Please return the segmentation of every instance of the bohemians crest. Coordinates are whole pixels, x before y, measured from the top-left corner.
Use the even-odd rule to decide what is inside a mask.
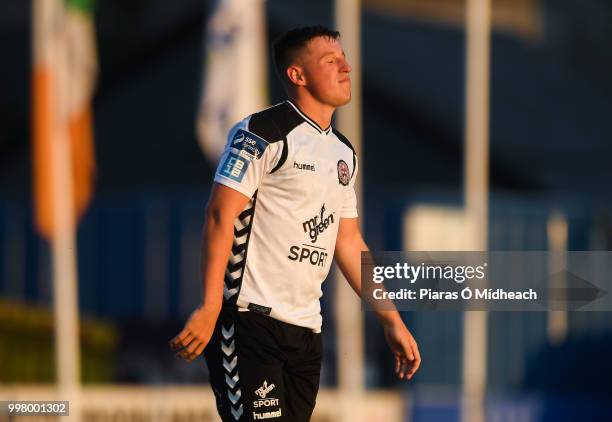
[[[337,166],[339,183],[344,186],[347,186],[350,180],[350,175],[349,168],[346,162],[342,160],[339,160]]]

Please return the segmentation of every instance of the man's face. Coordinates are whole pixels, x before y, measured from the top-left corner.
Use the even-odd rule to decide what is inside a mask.
[[[351,81],[349,75],[351,68],[347,61],[340,42],[331,38],[321,36],[310,40],[305,50],[300,56],[300,62],[306,81],[305,86],[314,98],[323,103],[334,107],[338,107],[347,104],[351,98]]]

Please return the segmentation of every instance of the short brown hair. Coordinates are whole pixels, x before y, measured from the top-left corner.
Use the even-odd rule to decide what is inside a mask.
[[[284,84],[286,78],[285,71],[295,57],[295,53],[305,47],[310,40],[321,36],[336,40],[340,38],[340,32],[319,25],[296,28],[285,33],[275,40],[273,44],[273,55],[275,68],[278,76]]]

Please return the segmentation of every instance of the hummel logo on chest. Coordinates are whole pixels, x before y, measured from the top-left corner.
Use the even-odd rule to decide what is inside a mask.
[[[302,170],[313,171],[313,172],[317,170],[315,170],[315,166],[314,164],[310,164],[298,163],[294,161],[294,163],[293,167]]]

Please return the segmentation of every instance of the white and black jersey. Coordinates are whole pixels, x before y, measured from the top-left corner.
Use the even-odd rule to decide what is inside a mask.
[[[241,310],[249,310],[266,314],[278,320],[320,332],[322,320],[320,313],[321,284],[329,272],[332,261],[340,218],[357,218],[356,198],[354,187],[357,164],[355,152],[349,141],[334,128],[323,129],[303,113],[289,100],[245,118],[230,130],[227,145],[215,175],[216,182],[237,190],[252,199],[235,222],[233,245],[225,276],[224,296],[226,303],[235,304]]]

